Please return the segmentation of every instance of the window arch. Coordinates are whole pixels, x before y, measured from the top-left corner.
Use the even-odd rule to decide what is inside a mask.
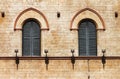
[[[96,25],[94,21],[90,19],[83,19],[79,24],[78,34],[79,46],[79,56],[96,56],[97,54],[97,36]]]
[[[38,20],[33,19],[29,19],[25,21],[23,25],[22,34],[22,52],[23,56],[40,56],[40,44],[41,46],[40,42],[41,44],[40,40],[41,36],[41,32],[39,24],[37,21]]]

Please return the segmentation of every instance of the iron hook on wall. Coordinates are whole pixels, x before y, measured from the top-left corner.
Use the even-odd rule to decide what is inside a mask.
[[[46,70],[48,70],[49,59],[47,55],[48,51],[48,50],[45,49],[44,51],[46,54],[45,58]]]
[[[74,54],[74,49],[71,49],[72,56],[71,57],[71,62],[74,70],[75,59]]]
[[[19,61],[19,57],[17,56],[18,50],[19,49],[15,49],[16,57],[15,58],[15,62],[17,66],[17,71],[18,69]]]
[[[106,50],[104,48],[102,51],[103,55],[102,58],[103,70],[105,68],[106,60],[105,54]]]
[[[90,75],[88,75],[88,79],[90,79]]]

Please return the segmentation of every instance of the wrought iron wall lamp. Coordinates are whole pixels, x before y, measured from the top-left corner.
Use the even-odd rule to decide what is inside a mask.
[[[16,56],[15,61],[15,62],[17,66],[17,71],[18,69],[19,61],[19,57],[17,56],[18,50],[19,49],[15,49]]]
[[[74,49],[71,49],[72,56],[71,57],[71,62],[74,70],[75,59],[74,54]]]
[[[102,53],[103,53],[102,59],[103,69],[105,68],[106,60],[105,54],[106,50],[104,49],[102,49]]]
[[[48,51],[48,50],[45,49],[44,51],[46,54],[45,58],[46,70],[48,70],[49,59],[47,55]]]

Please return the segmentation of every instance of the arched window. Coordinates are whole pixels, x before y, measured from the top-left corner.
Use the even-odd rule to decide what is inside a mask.
[[[40,29],[39,23],[35,20],[33,19],[29,19],[27,20],[26,20],[23,26],[22,35],[22,52],[23,56],[40,56],[40,44],[41,42],[40,41],[40,36],[41,36],[40,32],[41,34]]]
[[[86,19],[82,20],[79,24],[78,36],[79,44],[79,55],[82,56],[96,56],[97,54],[97,37],[96,26],[93,20],[89,19]]]

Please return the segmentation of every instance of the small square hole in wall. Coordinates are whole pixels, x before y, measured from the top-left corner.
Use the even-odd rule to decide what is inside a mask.
[[[1,12],[1,16],[4,17],[5,17],[5,13],[3,12]]]
[[[119,17],[118,16],[118,12],[115,12],[115,18]]]
[[[60,18],[60,12],[57,12],[57,18]]]

